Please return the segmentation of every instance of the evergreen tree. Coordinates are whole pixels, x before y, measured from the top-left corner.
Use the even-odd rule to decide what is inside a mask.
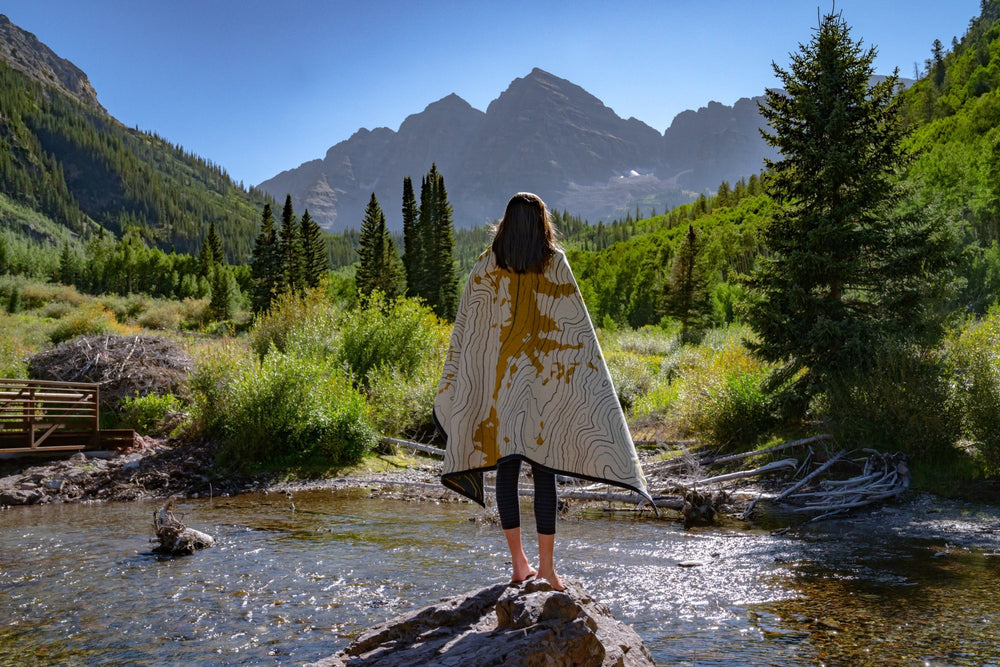
[[[403,182],[402,212],[403,226],[403,238],[404,248],[402,261],[404,266],[408,296],[416,296],[419,276],[419,269],[422,264],[422,247],[418,225],[418,211],[411,178],[407,175]]]
[[[252,305],[255,312],[260,312],[267,309],[273,298],[277,295],[280,282],[280,251],[271,208],[269,203],[265,203],[262,215],[261,227],[253,249],[251,264],[251,274],[253,285]],[[184,289],[185,293],[193,291],[193,286],[185,285]]]
[[[455,267],[454,248],[454,228],[452,207],[448,201],[443,177],[436,168],[436,164],[432,164],[430,171],[422,180],[419,212],[412,239],[412,253],[407,249],[413,259],[413,285],[408,284],[408,292],[423,299],[439,317],[452,319],[457,311],[458,299],[457,289],[458,279]]]
[[[764,235],[766,250],[748,284],[756,291],[747,318],[760,337],[751,347],[765,360],[786,364],[772,379],[774,386],[796,376],[795,394],[800,400],[832,388],[843,389],[867,370],[883,344],[918,340],[921,335],[934,336],[939,330],[927,314],[925,297],[943,284],[943,272],[949,262],[945,236],[931,223],[912,214],[904,220],[894,213],[899,194],[895,172],[909,160],[902,147],[904,132],[899,107],[893,95],[897,82],[896,74],[870,87],[875,51],[851,40],[849,29],[838,13],[824,16],[810,43],[791,56],[790,72],[773,65],[784,90],[769,89],[760,110],[774,132],[763,136],[783,155],[780,161],[769,161],[765,187],[779,208]]]
[[[280,289],[281,293],[290,292],[302,292],[304,287],[303,274],[303,254],[300,227],[295,216],[290,195],[287,195],[282,214],[282,225],[279,232],[280,266]]]
[[[433,249],[434,209],[434,194],[433,187],[436,180],[436,165],[432,164],[430,172],[422,177],[421,184],[420,200],[416,228],[416,244],[419,261],[416,266],[415,277],[415,283],[411,293],[429,303],[434,289]]]
[[[208,247],[214,264],[220,264],[224,263],[225,259],[222,243],[220,238],[216,230],[215,222],[213,220],[210,224],[208,233],[204,242]]]
[[[942,87],[945,77],[945,66],[943,58],[943,45],[940,39],[935,39],[932,46],[932,75],[935,86],[939,89]]]
[[[434,190],[435,204],[433,262],[436,278],[436,292],[431,304],[436,314],[445,319],[453,320],[457,312],[459,298],[458,289],[458,277],[455,269],[453,209],[448,200],[443,177],[439,172],[436,177],[437,182]]]
[[[216,264],[213,268],[211,276],[211,296],[209,308],[213,318],[217,320],[231,320],[235,316],[239,297],[239,289],[231,270],[225,264]]]
[[[385,217],[374,193],[372,193],[362,224],[359,250],[360,260],[355,279],[359,294],[367,296],[377,289],[391,299],[404,295],[405,290],[405,277],[402,264],[391,236],[386,227]]]
[[[707,273],[699,256],[701,249],[693,226],[689,224],[688,231],[671,268],[671,277],[665,299],[665,314],[681,322],[681,339],[686,342],[695,342],[711,324],[712,306]]]
[[[329,264],[326,241],[321,229],[306,209],[301,219],[301,229],[303,256],[303,280],[305,287],[314,288],[318,286],[329,269]]]

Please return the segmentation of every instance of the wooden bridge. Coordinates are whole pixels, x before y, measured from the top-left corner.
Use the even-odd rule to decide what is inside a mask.
[[[123,448],[132,445],[135,435],[133,430],[109,430],[100,428],[100,397],[98,384],[11,379],[0,379],[0,453],[22,454],[87,450],[105,450]]]

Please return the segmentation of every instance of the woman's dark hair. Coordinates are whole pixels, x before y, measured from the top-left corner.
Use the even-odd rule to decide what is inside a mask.
[[[558,248],[555,236],[555,230],[550,220],[545,203],[535,194],[522,192],[514,195],[508,202],[503,219],[497,225],[492,243],[492,250],[498,267],[520,273],[531,271],[538,272],[544,270],[547,262],[555,253]]]

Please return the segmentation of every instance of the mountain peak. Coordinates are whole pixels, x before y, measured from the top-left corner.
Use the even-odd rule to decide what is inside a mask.
[[[88,106],[107,113],[97,100],[97,95],[86,74],[72,63],[60,57],[31,33],[24,30],[12,23],[7,16],[0,14],[0,60],[42,85],[55,88]]]
[[[428,105],[420,112],[406,117],[395,134],[385,130],[384,136],[360,133],[331,148],[321,163],[310,163],[259,184],[262,189],[273,194],[291,193],[296,208],[306,207],[330,232],[357,226],[373,191],[383,204],[389,226],[398,230],[402,221],[394,204],[404,177],[419,178],[434,163],[447,180],[457,227],[476,226],[495,219],[513,192],[528,190],[538,193],[554,209],[566,209],[591,220],[608,219],[640,204],[666,209],[691,197],[680,189],[683,185],[696,192],[715,190],[722,177],[731,181],[760,169],[758,119],[755,107],[747,114],[714,104],[694,116],[712,116],[694,126],[706,130],[690,138],[695,148],[685,153],[656,130],[635,118],[625,120],[580,86],[535,66],[527,75],[514,79],[484,112],[475,109],[454,92]],[[757,151],[756,164],[744,159],[735,172],[727,153],[752,156]],[[685,177],[689,172],[705,178]]]

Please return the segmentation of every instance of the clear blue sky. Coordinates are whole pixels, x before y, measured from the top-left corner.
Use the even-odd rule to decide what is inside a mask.
[[[313,158],[322,158],[328,148],[361,128],[388,127],[396,131],[405,117],[454,92],[482,111],[514,80],[537,66],[583,87],[624,118],[635,117],[663,132],[677,113],[716,101],[729,104],[775,85],[771,61],[786,67],[789,53],[810,39],[819,11],[830,11],[832,0],[663,0],[528,2],[513,0],[418,1],[362,0],[3,0],[0,12],[86,72],[106,109],[126,125],[152,131],[225,168],[233,178],[252,185]],[[852,28],[853,37],[878,48],[877,73],[888,73],[898,65],[902,77],[913,77],[915,63],[922,67],[936,37],[949,49],[953,35],[960,38],[979,11],[980,0],[836,0],[836,8]]]

